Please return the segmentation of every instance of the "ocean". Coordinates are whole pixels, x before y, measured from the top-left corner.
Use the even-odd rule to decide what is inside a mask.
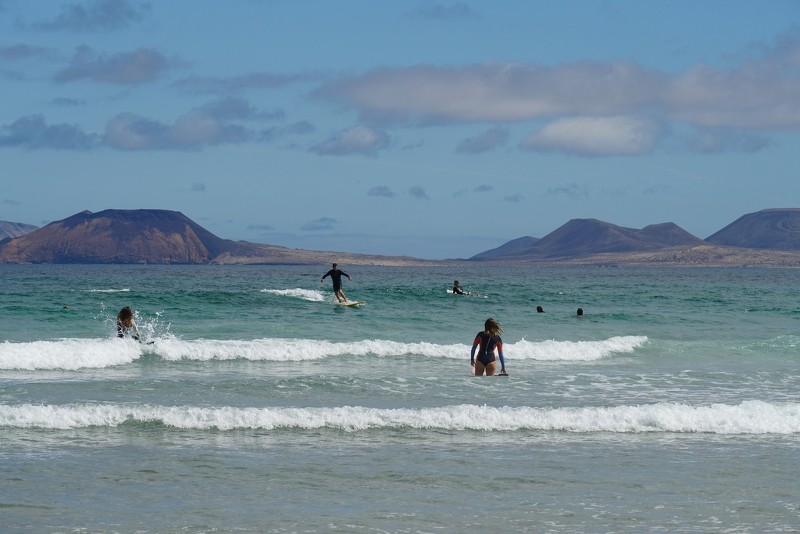
[[[394,267],[340,265],[354,279],[343,282],[347,296],[367,303],[354,309],[335,305],[329,279],[319,282],[329,266],[187,266],[3,265],[0,272],[0,530],[5,533],[244,533],[431,533],[460,532],[626,533],[800,532],[800,270],[498,266]],[[501,322],[508,377],[472,377],[468,348],[489,316]],[[114,317],[122,306],[132,306],[144,341],[115,338]],[[471,295],[459,296],[448,292],[456,278]]]

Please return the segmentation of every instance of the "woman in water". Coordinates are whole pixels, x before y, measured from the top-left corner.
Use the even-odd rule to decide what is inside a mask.
[[[133,318],[133,310],[127,306],[120,310],[117,316],[116,329],[117,327],[117,337],[122,338],[128,336],[140,342],[140,334],[137,326]]]
[[[507,376],[502,345],[502,340],[499,334],[503,333],[503,328],[491,317],[485,321],[484,330],[478,333],[473,342],[470,355],[471,364],[474,368],[474,373],[476,377],[485,374],[489,376],[495,375],[496,367],[496,359],[494,351],[497,350],[501,366],[499,376]],[[477,358],[474,356],[477,348],[480,348]]]

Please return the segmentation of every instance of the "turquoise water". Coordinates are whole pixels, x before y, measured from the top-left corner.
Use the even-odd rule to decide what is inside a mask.
[[[349,298],[367,301],[357,309],[335,305],[330,284],[318,281],[328,267],[43,266],[0,266],[0,506],[4,532],[784,532],[800,526],[800,487],[795,476],[800,449],[800,271],[790,270],[489,267],[343,267],[354,279],[344,285]],[[469,373],[469,345],[488,315],[501,321],[509,378],[474,378]],[[133,306],[146,343],[114,338],[114,315],[123,305]],[[455,296],[447,291],[457,277],[472,296]]]

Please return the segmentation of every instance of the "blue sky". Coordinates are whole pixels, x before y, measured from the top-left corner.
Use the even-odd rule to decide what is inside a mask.
[[[157,208],[180,211],[220,237],[300,248],[436,258],[468,257],[522,236],[542,237],[573,218],[594,218],[630,228],[671,221],[703,239],[745,214],[767,208],[797,207],[800,190],[800,1],[711,0],[453,1],[111,0],[0,0],[0,219],[42,226],[84,210]]]

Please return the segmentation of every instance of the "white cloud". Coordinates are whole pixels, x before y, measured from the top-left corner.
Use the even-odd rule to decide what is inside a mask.
[[[590,156],[630,156],[650,153],[663,130],[651,120],[628,116],[617,116],[615,117],[575,117],[556,120],[548,124],[522,142],[521,147],[535,151],[558,151]]]
[[[315,94],[353,108],[366,123],[426,125],[471,122],[507,123],[577,117],[635,116],[649,117],[663,123],[679,123],[698,127],[731,128],[764,131],[800,128],[800,29],[778,36],[773,44],[761,48],[755,56],[729,67],[698,64],[681,72],[667,72],[628,62],[598,62],[582,61],[552,66],[504,62],[444,67],[427,65],[378,69],[322,86]],[[473,139],[465,142],[462,151],[481,148],[482,144]]]
[[[240,143],[255,139],[256,135],[253,131],[233,121],[267,120],[283,116],[260,111],[242,99],[228,98],[207,103],[181,116],[171,125],[129,113],[122,113],[111,119],[106,126],[105,142],[111,147],[127,150],[162,149],[193,149],[201,147],[232,143]]]
[[[374,155],[380,150],[389,146],[389,139],[386,133],[369,127],[360,125],[341,131],[325,141],[312,147],[312,151],[321,155],[347,155],[351,154]]]
[[[662,88],[665,75],[626,63],[606,64],[583,62],[556,67],[496,62],[460,67],[415,66],[406,68],[374,70],[358,77],[325,86],[315,94],[346,103],[359,111],[367,120],[389,122],[414,122],[422,124],[474,121],[522,121],[562,114],[612,114],[620,111],[645,107]]]
[[[168,129],[165,125],[133,114],[124,113],[116,116],[107,123],[105,139],[106,144],[123,150],[138,150],[156,148],[162,143]]]

